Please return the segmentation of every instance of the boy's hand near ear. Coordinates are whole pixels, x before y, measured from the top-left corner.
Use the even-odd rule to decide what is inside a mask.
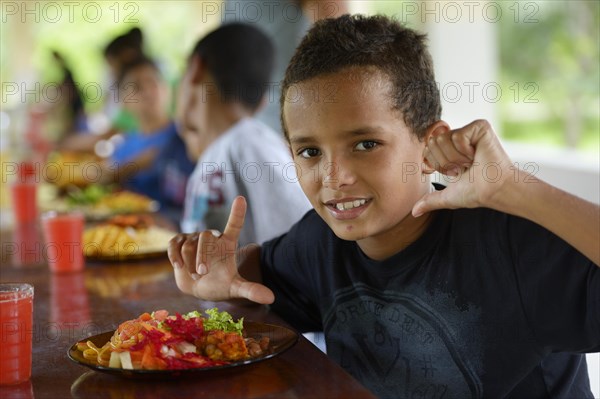
[[[246,280],[239,274],[236,260],[238,239],[243,226],[247,204],[243,197],[237,197],[233,202],[229,218],[223,234],[218,235],[211,231],[188,234],[179,234],[170,241],[168,251],[169,258],[174,268],[176,281],[180,290],[184,292],[205,300],[216,301],[244,298],[256,303],[267,304],[274,302],[274,295],[272,291],[262,284]],[[258,262],[254,258],[255,264],[252,268],[259,268]]]
[[[423,197],[413,208],[413,215],[418,216],[433,209],[447,208],[451,209],[462,208],[488,207],[493,208],[498,194],[502,192],[505,185],[520,178],[519,171],[515,170],[509,158],[502,148],[497,136],[487,121],[483,120],[477,120],[462,128],[454,130],[449,130],[446,125],[442,125],[431,132],[427,140],[423,156],[426,167],[425,173],[432,173],[437,171],[451,177],[451,184],[444,190],[431,193]]]
[[[447,209],[486,207],[528,219],[553,232],[593,261],[596,265],[600,265],[600,249],[597,244],[600,240],[600,207],[594,204],[567,193],[540,180],[526,172],[515,168],[488,122],[479,120],[455,130],[449,130],[442,125],[431,133],[423,155],[427,168],[426,173],[431,173],[435,170],[446,175],[453,177],[453,181],[446,189],[426,194],[414,206],[412,212],[415,217],[436,209],[449,208]]]

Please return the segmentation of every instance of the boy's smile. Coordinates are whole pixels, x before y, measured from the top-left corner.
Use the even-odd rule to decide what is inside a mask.
[[[368,205],[368,200],[363,198],[362,199],[350,198],[343,198],[345,199],[327,201],[325,205],[330,208],[331,215],[337,219],[343,220],[356,218],[365,210]]]
[[[406,126],[399,111],[393,109],[390,95],[391,85],[388,77],[373,67],[352,68],[307,80],[296,85],[292,98],[290,89],[284,105],[284,116],[291,148],[297,167],[299,182],[314,208],[340,238],[357,241],[362,250],[369,256],[376,259],[384,259],[399,251],[418,238],[428,223],[428,217],[414,219],[411,214],[412,207],[430,188],[429,179],[420,172],[425,143],[419,141]]]

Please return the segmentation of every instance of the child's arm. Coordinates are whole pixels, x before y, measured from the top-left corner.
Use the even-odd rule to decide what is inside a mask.
[[[272,291],[260,283],[260,268],[258,247],[249,247],[247,251],[241,250],[243,257],[239,270],[236,264],[238,238],[243,225],[247,205],[244,197],[237,197],[233,202],[231,212],[223,234],[216,236],[210,231],[190,234],[179,234],[171,240],[168,251],[169,258],[174,268],[176,282],[180,290],[184,292],[205,300],[216,301],[244,298],[257,303],[268,304],[274,302],[274,295]],[[240,276],[240,271],[248,278],[257,282],[250,281]]]
[[[415,204],[412,215],[418,216],[433,209],[487,207],[528,219],[548,229],[566,241],[596,264],[600,266],[600,207],[556,188],[514,167],[488,122],[484,121],[476,121],[464,127],[453,131],[434,132],[428,140],[424,154],[425,162],[432,168],[450,176],[454,176],[455,183],[450,184],[445,190],[428,194]]]

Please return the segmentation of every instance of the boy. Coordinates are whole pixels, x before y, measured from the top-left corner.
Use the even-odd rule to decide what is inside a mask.
[[[168,250],[178,286],[184,292],[209,300],[247,299],[270,306],[299,330],[325,330],[328,355],[379,396],[392,398],[425,397],[475,398],[518,397],[591,397],[584,356],[565,352],[591,352],[600,350],[600,260],[598,249],[599,207],[564,193],[514,168],[487,122],[480,120],[453,131],[440,119],[441,109],[431,61],[423,37],[383,17],[346,16],[317,23],[298,48],[288,68],[282,87],[282,123],[299,170],[300,183],[314,208],[285,235],[247,251],[237,270],[234,252],[237,234],[243,223],[245,204],[240,198],[233,205],[227,228],[219,238],[207,233],[176,237]],[[428,176],[434,169],[454,177],[455,183],[444,189],[431,186]],[[200,268],[207,272],[195,281],[189,276]],[[314,94],[335,93],[328,100]]]
[[[268,37],[259,30],[249,25],[234,23],[217,29],[199,41],[193,51],[181,85],[179,99],[179,115],[183,120],[181,126],[182,135],[191,158],[199,161],[188,184],[182,231],[189,232],[207,229],[224,230],[231,204],[237,195],[247,196],[249,207],[246,222],[239,239],[241,244],[265,241],[285,232],[311,207],[298,185],[294,166],[288,150],[281,137],[253,117],[260,107],[271,74],[273,61],[273,47]]]

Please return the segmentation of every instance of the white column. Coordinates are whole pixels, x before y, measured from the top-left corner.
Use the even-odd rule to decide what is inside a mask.
[[[443,110],[443,118],[453,127],[458,127],[480,118],[489,120],[499,134],[497,109],[501,96],[508,95],[505,89],[500,87],[498,76],[498,49],[496,33],[496,25],[502,17],[498,2],[480,1],[430,1],[418,2],[419,7],[418,14],[429,37],[430,51],[434,60],[436,76],[442,98]]]

